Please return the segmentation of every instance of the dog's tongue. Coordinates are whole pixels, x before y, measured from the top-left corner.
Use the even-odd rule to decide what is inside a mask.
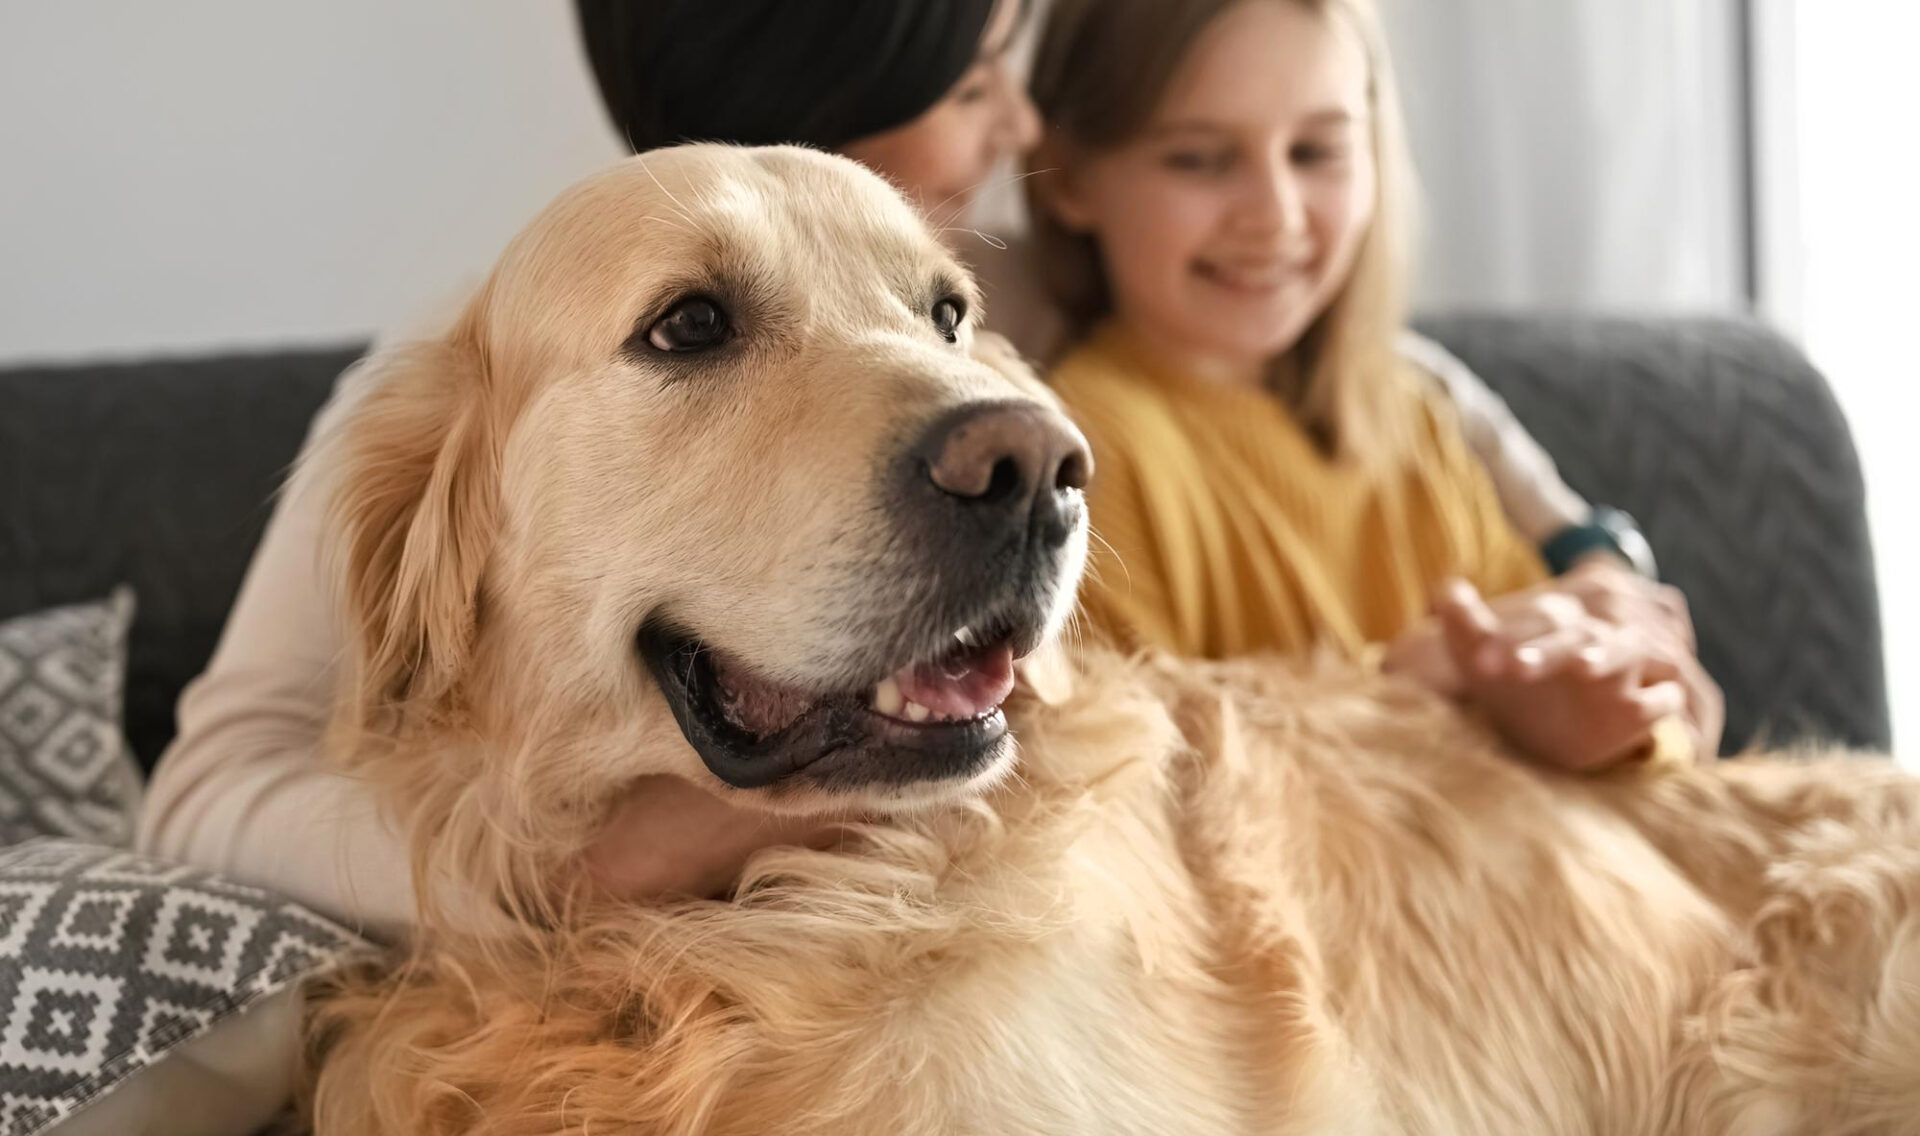
[[[1011,693],[1015,682],[1011,647],[1003,643],[976,648],[950,656],[936,662],[917,664],[903,669],[893,677],[905,699],[925,707],[937,717],[960,720],[980,717],[999,707]]]
[[[934,662],[911,665],[897,672],[875,690],[873,707],[886,715],[901,717],[904,704],[916,704],[926,711],[925,715],[906,707],[905,717],[911,721],[963,721],[979,718],[1000,707],[1015,686],[1012,646],[1001,643],[958,651]],[[709,657],[719,684],[721,706],[735,724],[764,737],[786,729],[821,701],[816,694],[780,684],[759,675],[737,661],[716,651]],[[891,702],[881,693],[889,687],[898,689]]]
[[[721,687],[723,707],[735,723],[757,734],[766,735],[782,730],[802,716],[818,699],[805,692],[778,684],[758,676],[736,661],[715,651],[711,660]]]

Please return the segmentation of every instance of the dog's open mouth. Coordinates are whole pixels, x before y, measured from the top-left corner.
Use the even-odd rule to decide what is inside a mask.
[[[716,777],[737,788],[761,788],[806,770],[816,772],[815,780],[875,782],[945,781],[969,776],[993,761],[1008,730],[1002,706],[1014,688],[1014,662],[1033,638],[1001,626],[959,629],[938,657],[906,663],[876,683],[838,691],[809,690],[776,682],[692,636],[651,621],[640,633],[640,648],[687,739]],[[860,770],[835,768],[852,763]]]
[[[943,725],[972,722],[998,712],[1013,686],[1012,647],[1005,641],[982,644],[971,641],[964,632],[956,636],[956,648],[941,659],[905,666],[871,688],[867,709],[896,722]],[[742,664],[710,650],[705,660],[715,680],[720,710],[732,724],[761,738],[782,732],[824,699],[761,678]]]

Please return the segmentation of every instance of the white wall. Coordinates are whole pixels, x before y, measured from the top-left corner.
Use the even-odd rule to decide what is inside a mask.
[[[452,299],[488,266],[512,233],[559,189],[624,152],[606,123],[575,40],[571,5],[558,0],[8,0],[0,6],[0,362],[353,339]]]
[[[560,187],[622,153],[598,106],[565,0],[10,0],[0,6],[0,362],[362,338],[455,297],[490,263],[508,236]],[[1433,216],[1421,296],[1428,307],[1732,307],[1739,276],[1730,124],[1720,122],[1730,80],[1721,20],[1731,0],[1567,0],[1520,6],[1505,0],[1389,0]]]

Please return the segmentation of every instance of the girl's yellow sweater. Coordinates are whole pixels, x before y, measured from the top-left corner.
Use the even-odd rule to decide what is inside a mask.
[[[1263,390],[1222,386],[1155,367],[1121,327],[1109,324],[1064,358],[1050,379],[1093,445],[1096,472],[1088,493],[1096,540],[1082,609],[1093,628],[1125,645],[1157,647],[1180,655],[1219,658],[1266,651],[1299,652],[1328,647],[1361,659],[1370,645],[1390,641],[1426,615],[1437,583],[1450,576],[1464,577],[1490,596],[1537,584],[1548,576],[1538,552],[1510,526],[1485,471],[1469,451],[1441,395],[1409,382],[1380,395],[1420,400],[1410,416],[1418,425],[1401,459],[1385,467],[1329,457],[1277,397]]]

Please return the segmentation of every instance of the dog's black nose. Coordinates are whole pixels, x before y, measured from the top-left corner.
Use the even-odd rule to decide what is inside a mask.
[[[1076,427],[1057,412],[1033,403],[987,403],[960,409],[941,418],[930,428],[918,450],[933,485],[974,510],[1004,513],[1008,520],[1020,524],[1037,513],[1051,515],[1061,512],[1061,497],[1086,485],[1092,469],[1092,459],[1086,441]]]

